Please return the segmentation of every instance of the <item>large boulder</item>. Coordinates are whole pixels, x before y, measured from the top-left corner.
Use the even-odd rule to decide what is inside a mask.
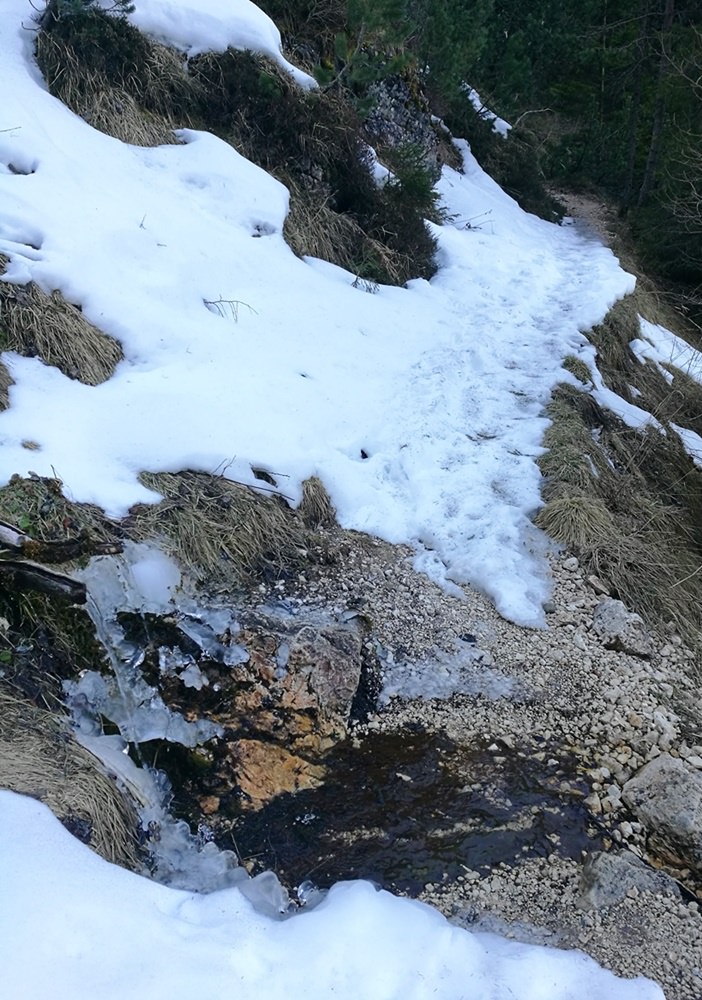
[[[642,767],[624,786],[622,797],[647,830],[649,847],[661,860],[675,867],[689,868],[702,874],[702,773],[689,769],[681,759],[662,754]]]

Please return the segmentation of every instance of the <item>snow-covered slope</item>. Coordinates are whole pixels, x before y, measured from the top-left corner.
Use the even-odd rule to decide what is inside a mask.
[[[254,484],[251,465],[271,470],[285,494],[298,499],[303,478],[317,473],[326,484],[344,525],[415,545],[419,564],[440,579],[474,583],[492,596],[501,612],[521,623],[539,625],[548,588],[540,537],[528,519],[539,506],[538,457],[548,392],[559,377],[561,357],[583,345],[581,332],[634,284],[605,247],[525,214],[483,173],[465,146],[463,173],[445,169],[438,187],[451,221],[437,229],[440,269],[435,279],[369,293],[353,286],[355,276],[329,264],[295,258],[281,236],[289,196],[280,184],[212,135],[183,131],[181,145],[144,149],[123,144],[93,130],[47,93],[34,62],[30,0],[5,0],[0,25],[0,251],[13,258],[4,280],[61,290],[95,325],[122,341],[125,359],[107,384],[88,387],[33,359],[3,355],[14,379],[10,408],[0,415],[0,481],[18,474],[58,475],[73,500],[96,502],[117,517],[138,501],[158,499],[136,479],[140,471],[206,470]],[[237,43],[277,52],[277,30],[249,0],[137,0],[133,21],[185,50]]]
[[[438,187],[452,221],[437,229],[441,266],[435,280],[369,294],[353,286],[354,276],[326,263],[296,259],[281,237],[288,195],[282,186],[211,135],[182,132],[182,145],[147,149],[126,146],[94,131],[48,94],[33,61],[32,6],[28,0],[3,0],[0,22],[0,251],[12,259],[4,280],[61,290],[93,323],[122,342],[125,358],[109,382],[90,388],[33,359],[2,355],[14,378],[9,409],[0,415],[0,480],[19,474],[58,475],[75,501],[95,501],[117,517],[138,501],[158,499],[137,481],[140,470],[206,469],[254,484],[251,466],[269,468],[286,494],[298,497],[304,477],[321,475],[345,525],[414,544],[420,564],[441,579],[475,583],[490,593],[503,613],[527,624],[540,624],[548,587],[540,538],[528,519],[539,504],[538,457],[546,402],[564,354],[584,347],[581,330],[601,318],[610,304],[633,285],[606,249],[522,213],[463,149],[465,172],[445,170]],[[646,981],[619,982],[582,955],[520,945],[457,930],[428,907],[395,898],[364,883],[340,884],[315,910],[281,923],[256,914],[236,887],[204,897],[169,889],[106,864],[73,839],[39,803],[0,791],[0,962],[3,994],[25,1000],[225,998],[391,1000],[429,997],[537,1000],[661,1000],[661,990]],[[134,23],[191,53],[229,44],[257,47],[283,62],[304,87],[312,83],[279,55],[277,30],[249,0],[137,0]]]

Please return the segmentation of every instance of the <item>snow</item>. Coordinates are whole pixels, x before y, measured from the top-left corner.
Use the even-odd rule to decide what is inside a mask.
[[[196,995],[218,1000],[286,1000],[293,995],[311,1000],[396,1000],[423,1000],[430,997],[440,1000],[500,1000],[508,996],[516,1000],[663,1000],[661,989],[644,979],[620,981],[584,955],[509,942],[491,934],[472,934],[449,925],[435,910],[416,902],[396,898],[366,882],[340,883],[310,911],[283,921],[257,913],[237,886],[204,896],[168,888],[106,863],[70,835],[43,805],[30,799],[0,790],[0,961],[5,995],[26,1000],[88,998],[107,1000],[187,1000]]]
[[[673,381],[671,373],[662,366],[667,365],[675,367],[702,385],[702,354],[684,340],[662,326],[639,317],[641,337],[630,342],[630,349],[642,363],[649,359],[654,363],[669,382]]]
[[[512,125],[498,116],[485,106],[479,93],[471,87],[465,86],[465,90],[470,102],[480,117],[486,121],[492,122],[493,126],[493,131],[506,138],[509,132],[512,128]]]
[[[310,89],[317,87],[316,81],[286,60],[282,55],[280,33],[271,19],[250,0],[231,0],[227,3],[222,0],[132,0],[134,10],[129,18],[136,27],[158,40],[181,50],[190,58],[207,51],[222,52],[231,46],[237,49],[247,49],[269,56],[291,75],[303,87]],[[101,5],[108,9],[113,6],[111,0],[101,0]]]
[[[417,564],[446,585],[471,583],[492,595],[500,612],[522,624],[542,626],[550,586],[544,554],[545,540],[529,520],[540,505],[538,458],[549,391],[562,374],[560,359],[585,341],[580,331],[601,319],[611,303],[634,286],[607,248],[526,214],[483,173],[463,143],[464,173],[446,168],[437,188],[452,220],[436,228],[441,269],[432,281],[413,280],[406,289],[382,287],[373,296],[354,286],[355,276],[333,265],[295,258],[281,236],[289,195],[283,186],[212,135],[183,129],[180,145],[152,148],[127,146],[96,132],[46,93],[33,62],[29,0],[7,0],[0,28],[3,163],[31,167],[33,173],[0,172],[0,250],[13,258],[5,280],[61,290],[92,322],[121,341],[125,358],[109,382],[88,387],[31,358],[3,355],[15,381],[9,409],[0,415],[0,481],[14,474],[58,475],[73,500],[97,503],[118,518],[135,503],[159,499],[137,479],[140,471],[204,470],[256,486],[252,465],[272,471],[285,495],[299,501],[302,479],[317,473],[328,487],[343,525],[416,546]],[[139,0],[133,19],[175,45],[254,44],[268,52],[278,44],[275,32],[253,4],[220,0]],[[475,217],[489,217],[489,226],[471,227]]]

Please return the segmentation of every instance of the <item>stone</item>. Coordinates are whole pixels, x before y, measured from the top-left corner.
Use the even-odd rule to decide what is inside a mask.
[[[625,653],[632,656],[647,659],[653,654],[653,642],[640,616],[628,611],[623,602],[610,598],[603,598],[596,606],[593,613],[593,630],[602,639],[606,648]]]
[[[257,809],[278,795],[316,787],[324,780],[325,770],[322,765],[312,763],[282,747],[255,740],[241,739],[229,745],[229,753],[238,787],[243,796],[242,805]]]
[[[657,758],[647,763],[623,786],[623,799],[647,830],[649,849],[660,857],[663,861],[676,867],[687,867],[702,874],[702,774],[687,767],[682,760],[662,752]]]
[[[601,852],[591,855],[585,863],[580,880],[580,893],[576,904],[582,909],[598,909],[618,904],[628,896],[636,896],[642,891],[648,891],[656,894],[667,893],[679,898],[681,894],[675,881],[668,876],[651,868],[627,849],[617,853],[609,853]]]
[[[609,597],[610,596],[610,592],[607,586],[600,578],[595,575],[591,575],[587,577],[587,582],[596,593]]]

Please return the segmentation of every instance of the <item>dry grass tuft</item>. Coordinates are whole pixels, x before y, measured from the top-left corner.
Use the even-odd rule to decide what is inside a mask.
[[[613,543],[617,533],[615,520],[602,499],[585,494],[568,491],[561,496],[556,496],[537,514],[536,523],[553,538],[557,541],[580,552],[597,552]]]
[[[134,508],[129,519],[129,531],[136,539],[161,538],[169,551],[199,579],[207,578],[244,584],[258,577],[276,578],[300,568],[306,558],[307,536],[300,517],[278,495],[266,495],[223,478],[196,472],[143,474],[141,478],[145,485],[163,495],[164,499],[157,505],[140,505]]]
[[[553,422],[543,438],[548,451],[538,460],[545,479],[543,494],[546,503],[536,519],[543,530],[577,554],[586,567],[608,581],[614,593],[656,627],[670,623],[697,649],[702,635],[702,472],[694,465],[676,435],[650,427],[638,431],[628,427],[594,401],[588,392],[563,384],[556,389],[548,411]],[[598,346],[598,368],[615,392],[634,384],[643,395],[631,400],[665,420],[665,414],[694,408],[697,402],[696,389],[683,406],[678,398],[687,396],[677,377],[672,387],[653,366],[639,364],[629,350],[627,337],[638,336],[638,302],[632,297],[619,303],[592,335]]]
[[[577,378],[582,384],[587,385],[592,382],[592,374],[588,366],[585,362],[573,355],[567,355],[563,362],[563,367]]]
[[[14,382],[10,373],[5,364],[0,361],[0,412],[9,406],[9,388]]]
[[[303,484],[303,497],[297,512],[306,526],[312,529],[323,527],[332,527],[336,522],[336,512],[326,488],[320,479],[315,476],[306,480]]]
[[[37,60],[47,82],[50,92],[96,129],[121,141],[135,145],[152,146],[178,143],[173,129],[191,124],[191,113],[197,101],[197,82],[188,76],[183,56],[171,48],[151,42],[126,21],[94,10],[80,18],[49,21],[38,34],[36,50]]]
[[[68,728],[54,715],[0,687],[0,787],[36,798],[45,803],[68,828],[81,834],[81,838],[106,860],[134,870],[138,869],[137,820],[132,807],[107,776],[98,760],[75,741]]]
[[[305,188],[290,177],[281,177],[290,192],[290,206],[283,231],[286,241],[296,255],[315,257],[339,265],[354,274],[377,274],[393,284],[402,284],[411,268],[410,256],[393,250],[367,234],[361,226],[350,214],[336,212],[330,205],[330,194],[317,187]]]
[[[57,290],[48,295],[33,282],[23,286],[0,281],[0,319],[4,349],[13,350],[25,356],[38,357],[46,363],[57,367],[68,377],[90,385],[97,385],[110,378],[123,355],[119,343],[87,321],[79,308],[67,302]],[[7,258],[0,256],[0,267],[6,267]]]
[[[177,144],[173,123],[141,108],[132,96],[124,91],[99,81],[89,88],[85,85],[79,99],[75,99],[71,104],[72,110],[94,128],[116,139],[128,144],[149,147],[171,144]]]

